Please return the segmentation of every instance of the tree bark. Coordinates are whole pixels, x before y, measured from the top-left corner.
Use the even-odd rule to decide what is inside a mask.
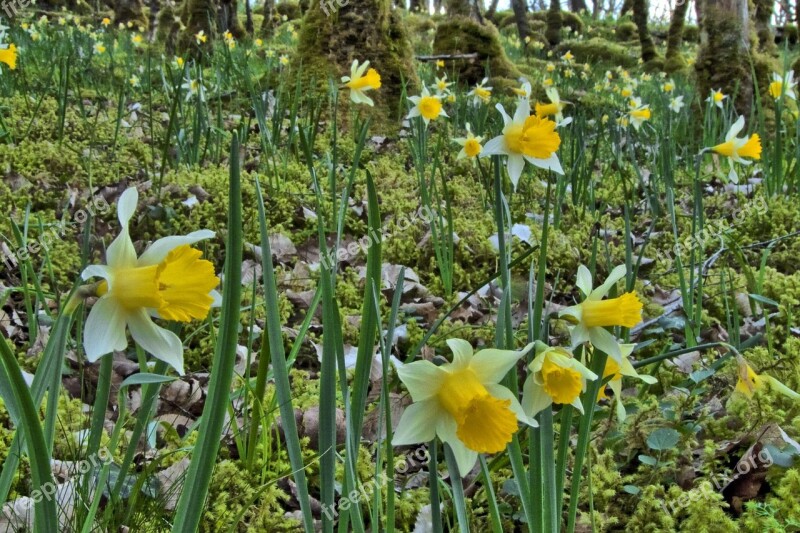
[[[414,13],[423,11],[422,4],[421,0],[410,0],[409,9],[410,12],[414,12]]]
[[[489,20],[493,20],[497,10],[499,4],[499,0],[491,0],[491,3],[489,8],[487,11],[486,16]]]
[[[520,40],[524,44],[526,39],[530,34],[530,29],[527,16],[527,5],[525,0],[511,0],[513,11],[519,34]]]
[[[625,15],[633,9],[633,6],[634,0],[624,0],[622,5],[620,9],[619,18],[623,17]]]
[[[754,91],[754,83],[750,62],[748,0],[702,0],[701,41],[695,66],[697,77],[699,94],[704,101],[713,89],[719,89],[732,97],[736,91],[735,108],[739,114],[746,115],[752,110]]]
[[[685,65],[680,52],[683,38],[683,31],[685,24],[686,15],[688,10],[688,0],[679,0],[676,4],[673,12],[668,32],[666,59],[668,65],[676,67],[675,70]],[[673,70],[671,67],[666,70]]]
[[[638,30],[641,49],[641,55],[642,59],[645,63],[657,57],[657,54],[654,42],[648,28],[648,18],[649,6],[647,0],[633,0],[633,18]]]
[[[771,19],[773,14],[774,4],[774,0],[754,0],[755,8],[753,14],[753,20],[755,28],[759,41],[759,50],[766,53],[774,54],[777,50],[774,39],[774,33],[771,24]]]
[[[247,34],[252,36],[254,32],[254,25],[252,13],[252,8],[249,0],[245,0],[246,21],[245,26],[245,30]]]
[[[585,0],[570,0],[569,5],[570,3],[570,10],[575,13],[579,13],[587,10],[587,5]]]
[[[563,23],[560,4],[560,0],[550,0],[550,4],[547,15],[546,20],[547,25],[545,35],[551,46],[555,46],[560,42],[561,36],[561,30]]]

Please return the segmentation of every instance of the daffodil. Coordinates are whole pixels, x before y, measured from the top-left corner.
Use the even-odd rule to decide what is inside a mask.
[[[606,385],[612,390],[614,397],[614,401],[616,408],[616,415],[620,422],[624,421],[626,417],[626,412],[622,400],[622,380],[623,376],[636,378],[648,384],[653,384],[658,381],[655,377],[638,373],[630,362],[629,358],[636,344],[619,344],[620,351],[622,356],[621,363],[612,358],[607,358],[602,379],[611,378]],[[598,395],[598,400],[606,398],[605,388],[601,388]]]
[[[651,111],[648,105],[640,105],[633,108],[629,111],[630,121],[634,128],[638,131],[643,123],[651,118]]]
[[[171,236],[156,240],[138,259],[129,232],[129,223],[134,214],[138,200],[136,188],[129,188],[120,197],[117,208],[121,231],[106,251],[106,265],[91,265],[82,272],[83,279],[102,278],[97,289],[98,300],[94,303],[84,328],[84,346],[87,357],[91,362],[110,352],[123,350],[127,347],[126,328],[139,346],[157,358],[169,363],[179,374],[183,374],[183,349],[181,341],[176,334],[155,324],[151,316],[182,322],[205,319],[212,306],[220,304],[220,296],[215,290],[219,282],[211,262],[201,259],[200,251],[190,245],[215,236],[211,230],[199,230],[184,236]]]
[[[434,120],[440,116],[448,116],[442,107],[441,98],[430,94],[427,88],[423,86],[421,95],[417,96],[413,96],[408,98],[414,105],[406,117],[408,119],[421,116],[426,126],[432,120]]]
[[[263,40],[259,38],[256,38],[254,42],[255,46],[259,48],[263,46]]]
[[[106,46],[101,42],[95,42],[93,48],[96,54],[104,54],[106,51]]]
[[[281,55],[279,59],[279,61],[280,65],[285,66],[286,66],[289,64],[289,60],[288,56],[284,55]]]
[[[203,44],[207,42],[207,37],[205,34],[204,30],[200,30],[200,31],[196,33],[194,37],[195,37],[196,42],[198,45]]]
[[[723,108],[723,102],[727,99],[727,95],[723,94],[721,90],[712,90],[711,95],[705,101],[717,106],[717,107],[721,109]]]
[[[549,119],[530,115],[530,105],[528,99],[518,99],[516,111],[513,118],[509,117],[502,105],[498,103],[496,107],[503,117],[504,127],[502,134],[488,141],[484,147],[481,156],[500,155],[507,155],[507,171],[514,187],[516,187],[526,162],[540,168],[548,169],[563,175],[563,171],[556,153],[561,143],[560,137],[556,130],[556,123]]]
[[[526,78],[522,77],[519,79],[520,83],[520,87],[512,87],[511,89],[514,94],[520,98],[529,99],[532,91],[532,87],[530,81]]]
[[[569,49],[566,53],[561,56],[562,60],[568,63],[570,63],[574,60],[574,56]]]
[[[129,82],[132,87],[139,87],[140,85],[140,80],[138,76],[134,75],[133,75],[129,78]]]
[[[571,405],[583,413],[584,411],[579,395],[586,390],[587,381],[593,381],[599,377],[587,368],[579,361],[565,348],[549,346],[538,340],[535,344],[535,357],[529,366],[529,374],[523,386],[522,408],[525,414],[532,419],[541,411],[553,404]]]
[[[729,180],[733,183],[738,183],[738,177],[734,167],[734,163],[739,163],[743,165],[749,165],[753,162],[748,159],[759,160],[761,156],[762,147],[759,135],[755,133],[748,137],[736,137],[744,129],[745,121],[743,116],[739,116],[737,120],[730,128],[726,136],[725,142],[712,147],[711,150],[719,154],[728,158],[731,168],[730,167]]]
[[[487,87],[484,85],[488,82],[488,78],[484,78],[481,82],[474,87],[467,95],[473,97],[473,105],[478,106],[482,103],[487,105],[491,99],[492,87]]]
[[[191,79],[187,77],[182,85],[182,89],[184,89],[187,93],[185,98],[187,102],[194,97],[198,98],[200,102],[205,102],[206,96],[206,90],[203,84],[200,80],[196,79]]]
[[[537,102],[535,106],[535,114],[540,117],[554,116],[558,126],[568,124],[572,119],[565,120],[563,116],[563,110],[567,102],[563,102],[560,98],[558,91],[555,87],[547,87],[545,91],[550,103],[544,104]]]
[[[435,83],[436,90],[436,94],[441,97],[449,95],[449,87],[453,84],[447,81],[447,74],[445,73],[441,78],[437,77]]]
[[[177,55],[174,59],[175,66],[181,69],[184,67],[185,61],[182,57],[178,56]]]
[[[543,86],[546,87],[550,87],[554,85],[554,82],[552,78],[545,78],[543,82]]]
[[[627,86],[620,91],[620,95],[624,98],[628,98],[632,97],[633,93],[633,89],[631,86]]]
[[[436,60],[436,67],[439,68],[443,68],[445,67],[445,63],[443,60],[439,59],[440,60]]]
[[[548,62],[545,67],[547,72],[550,73],[554,72],[556,70],[556,66],[552,62]]]
[[[560,312],[559,316],[572,322],[570,329],[572,349],[589,341],[595,348],[603,351],[622,365],[622,353],[614,336],[605,328],[617,326],[632,328],[640,322],[643,304],[634,291],[628,292],[616,298],[604,299],[619,280],[626,276],[626,265],[620,265],[613,269],[603,284],[593,290],[592,275],[584,265],[579,265],[577,274],[576,285],[586,298],[581,303],[567,308]]]
[[[104,17],[101,22],[101,23],[104,27],[108,27],[111,23],[111,19],[107,17]]]
[[[4,63],[8,66],[10,70],[16,70],[17,53],[17,49],[15,44],[12,43],[5,48],[0,48],[0,63]]]
[[[756,391],[764,389],[766,387],[780,393],[789,398],[796,400],[800,400],[800,395],[773,377],[765,374],[757,374],[742,356],[737,354],[738,372],[738,380],[735,388],[735,392],[740,393],[749,398],[753,397]]]
[[[780,75],[777,73],[773,73],[773,80],[769,86],[769,94],[776,100],[780,99],[784,94],[793,100],[796,100],[795,87],[797,83],[794,79],[794,72],[790,70],[785,77]]]
[[[446,341],[453,353],[453,362],[437,366],[429,361],[419,361],[397,366],[397,372],[414,402],[405,409],[393,437],[393,445],[407,445],[431,441],[437,436],[451,447],[461,476],[465,476],[472,470],[480,453],[497,453],[503,451],[518,429],[518,421],[530,425],[536,424],[524,413],[515,394],[499,383],[509,371],[533,347],[532,343],[519,351],[484,349],[474,353],[469,342],[459,339],[451,339]]]
[[[675,88],[675,84],[673,80],[671,79],[667,81],[662,85],[662,90],[665,92],[669,93],[673,92]]]
[[[132,41],[135,46],[139,46],[143,43],[143,39],[142,35],[138,34],[134,34],[131,39],[132,39]]]
[[[357,58],[351,65],[351,72],[350,76],[342,76],[341,81],[350,91],[350,98],[352,102],[357,104],[362,103],[372,106],[374,105],[373,100],[364,94],[366,91],[379,89],[381,86],[381,78],[378,72],[373,68],[368,69],[370,62],[366,61],[359,65]]]
[[[457,159],[462,159],[467,158],[474,159],[482,152],[482,137],[473,135],[469,122],[466,125],[467,132],[467,136],[462,138],[455,138],[452,140],[462,146],[461,150],[458,154]]]
[[[674,97],[670,99],[669,107],[672,111],[676,113],[680,113],[680,112],[684,106],[683,95],[679,95],[681,96]]]

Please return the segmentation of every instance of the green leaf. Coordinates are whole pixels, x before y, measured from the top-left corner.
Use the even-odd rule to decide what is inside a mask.
[[[668,450],[674,448],[678,443],[680,439],[680,433],[674,429],[670,428],[658,428],[649,435],[646,442],[649,448],[653,450],[660,451]]]

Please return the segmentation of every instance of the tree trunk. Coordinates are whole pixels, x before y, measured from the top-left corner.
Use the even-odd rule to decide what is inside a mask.
[[[260,34],[263,37],[267,38],[271,37],[276,24],[275,0],[265,0],[262,10],[263,18]]]
[[[249,0],[245,0],[246,21],[245,26],[245,30],[247,34],[252,36],[254,32],[254,25],[252,13],[252,8]]]
[[[771,26],[771,19],[773,14],[774,4],[774,0],[754,0],[755,8],[753,14],[753,20],[759,41],[759,50],[765,53],[772,54],[777,52],[777,48],[775,44],[773,30]]]
[[[795,4],[795,11],[794,13],[795,17],[795,21],[798,26],[800,26],[800,0],[797,0]]]
[[[530,29],[527,16],[527,5],[525,0],[511,0],[513,11],[519,34],[520,40],[524,44],[526,39],[530,34]]]
[[[570,10],[575,13],[579,13],[587,10],[587,5],[585,0],[570,0],[569,4],[570,6]]]
[[[228,31],[237,39],[244,37],[245,31],[238,17],[238,0],[220,0],[218,19],[218,27],[221,33]]]
[[[701,10],[703,16],[701,22],[701,42],[695,67],[698,83],[698,90],[703,101],[709,95],[712,89],[719,89],[732,97],[736,90],[735,108],[739,114],[748,115],[752,109],[754,90],[754,85],[750,63],[749,32],[748,0],[701,0],[703,4]]]
[[[551,46],[555,46],[560,42],[561,36],[561,30],[563,23],[560,2],[559,0],[551,0],[546,19],[546,30],[545,35]]]
[[[633,6],[634,0],[624,0],[622,5],[620,9],[619,18],[623,17],[625,15],[633,9]]]
[[[641,49],[641,54],[642,60],[646,63],[656,58],[657,56],[654,42],[648,28],[648,20],[649,6],[647,0],[633,0],[633,18],[638,30]]]
[[[683,38],[683,32],[686,16],[688,9],[688,0],[681,1],[679,0],[676,4],[673,12],[668,32],[666,59],[665,70],[671,72],[684,68],[686,64],[680,52]]]
[[[593,19],[598,19],[601,13],[602,5],[602,0],[593,0],[593,4],[592,15]]]
[[[142,0],[118,0],[114,3],[115,21],[117,24],[122,23],[133,22],[139,26],[146,26],[147,20],[144,14],[144,8]]]
[[[179,48],[182,50],[196,49],[195,35],[202,30],[209,40],[213,38],[213,29],[215,24],[217,9],[215,0],[185,0],[183,4],[181,18],[185,25],[185,29],[181,37]]]
[[[489,20],[493,20],[497,10],[499,4],[499,0],[491,0],[491,3],[489,8],[486,14],[486,16]]]
[[[409,9],[410,12],[414,12],[414,13],[423,11],[422,4],[421,0],[410,0]]]

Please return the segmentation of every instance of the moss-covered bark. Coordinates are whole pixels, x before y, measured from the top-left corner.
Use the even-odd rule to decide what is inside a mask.
[[[195,35],[202,30],[208,39],[212,39],[214,34],[217,6],[215,0],[184,0],[181,12],[180,17],[184,25],[184,30],[179,39],[179,49],[185,51],[196,50]]]
[[[238,14],[238,0],[220,0],[218,10],[218,28],[222,34],[228,30],[236,39],[240,39],[245,36],[245,31]]]
[[[666,72],[672,72],[686,68],[686,63],[681,53],[681,47],[683,40],[685,21],[689,3],[688,1],[677,2],[673,12],[668,32],[665,68]]]
[[[271,37],[276,26],[277,18],[276,19],[275,0],[265,0],[262,10],[263,19],[259,34],[266,38]]]
[[[641,49],[641,54],[642,60],[646,63],[651,61],[657,57],[656,48],[648,27],[648,22],[649,4],[647,0],[633,0],[633,20],[637,26]]]
[[[569,4],[570,6],[570,10],[575,13],[579,13],[583,11],[587,11],[587,5],[585,0],[570,0]]]
[[[758,47],[761,52],[771,54],[777,52],[777,48],[774,39],[774,33],[771,24],[771,19],[773,14],[774,4],[774,0],[753,0],[754,5],[753,16],[754,25],[758,38]]]
[[[144,13],[144,6],[142,0],[116,0],[114,3],[115,23],[122,23],[133,22],[136,26],[147,27],[147,19]]]
[[[700,97],[703,101],[712,89],[722,89],[724,93],[732,95],[736,92],[735,107],[740,114],[747,115],[751,110],[754,95],[752,72],[750,64],[750,47],[748,37],[748,0],[702,0],[701,42],[695,67]]]
[[[411,46],[400,14],[390,8],[390,0],[350,0],[340,6],[336,1],[312,3],[301,24],[298,48],[292,65],[305,81],[315,80],[324,91],[330,76],[338,80],[340,76],[349,74],[353,59],[369,60],[374,68],[381,74],[381,89],[370,94],[379,109],[394,113],[398,110],[403,83],[409,83],[412,87],[418,84]]]
[[[559,0],[551,0],[546,19],[547,25],[545,36],[552,47],[556,45],[560,42],[561,36],[561,29],[563,23]]]
[[[520,39],[524,43],[526,37],[530,35],[530,29],[527,16],[527,5],[525,0],[511,0],[512,5]]]
[[[170,2],[162,6],[158,14],[156,25],[156,40],[164,44],[165,52],[170,56],[175,54],[181,27],[180,18],[176,16],[175,8]]]

